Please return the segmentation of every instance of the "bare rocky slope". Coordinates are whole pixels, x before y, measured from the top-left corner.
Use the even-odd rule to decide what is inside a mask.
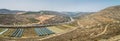
[[[27,24],[38,23],[44,25],[44,24],[48,24],[61,23],[70,21],[70,18],[67,16],[61,14],[57,12],[48,11],[50,12],[46,11],[44,11],[42,14],[38,12],[34,12],[30,13],[32,12],[28,12],[21,14],[0,14],[0,24],[7,25],[22,25]],[[28,13],[29,13],[29,14],[28,15]]]
[[[96,13],[88,15],[76,20],[75,22],[71,23],[71,25],[76,25],[73,27],[77,27],[76,28],[65,33],[53,36],[53,37],[46,38],[40,41],[103,41],[103,40],[106,41],[112,40],[112,37],[115,38],[113,37],[118,36],[118,38],[119,38],[120,32],[120,6],[111,6],[113,7],[109,7],[102,10]],[[17,41],[22,41],[23,40],[24,41],[26,40],[31,41],[29,40],[34,41],[39,41],[41,40],[39,39],[21,39]],[[113,41],[118,41],[119,39],[118,39],[114,40],[113,38]]]
[[[29,17],[26,17],[29,15],[16,15],[12,14],[8,15],[4,14],[6,15],[2,14],[0,16],[0,24],[7,25],[18,25],[27,24],[39,22],[40,21],[33,18]]]
[[[100,41],[102,39],[107,39],[104,41],[110,40],[111,37],[115,36],[120,34],[120,29],[119,31],[120,27],[120,24],[119,26],[120,22],[120,6],[111,6],[113,7],[109,7],[94,14],[89,15],[82,18],[76,21],[76,23],[79,25],[75,27],[77,27],[76,30],[74,30],[70,32],[57,36],[47,39],[42,40],[44,41],[49,41],[47,40],[52,41]]]
[[[120,6],[112,6],[107,8],[106,8],[94,14],[92,14],[83,18],[84,19],[79,20],[79,24],[81,28],[91,29],[90,30],[90,31],[88,30],[89,33],[87,37],[90,37],[88,39],[92,40],[91,41],[95,40],[93,41],[97,41],[101,39],[109,39],[109,38],[120,34],[119,30],[120,32],[119,28],[120,30],[120,24],[119,26],[120,22]],[[94,31],[91,32],[92,29]],[[90,40],[85,40],[88,41]],[[91,39],[91,37],[92,37],[92,38]]]

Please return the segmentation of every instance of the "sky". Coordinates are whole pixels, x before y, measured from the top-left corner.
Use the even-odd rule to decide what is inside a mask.
[[[77,12],[96,12],[101,10],[110,6],[113,6],[120,5],[120,0],[0,0],[0,9],[4,9],[17,10],[33,11],[47,10],[56,11],[62,11]]]

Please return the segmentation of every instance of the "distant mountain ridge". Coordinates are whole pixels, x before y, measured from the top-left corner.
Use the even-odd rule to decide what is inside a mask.
[[[96,12],[62,12],[62,13],[67,15],[68,16],[73,17],[71,18],[77,19],[83,17],[83,16],[95,13]]]
[[[62,13],[61,12],[53,11],[41,10],[43,11],[35,11],[37,12],[33,11],[26,11],[14,10],[4,9],[0,9],[0,14],[22,14],[20,13],[25,14],[45,14],[52,15],[50,14],[55,15],[61,15]]]
[[[26,12],[24,11],[14,10],[4,9],[0,9],[0,14],[16,14],[20,12]]]
[[[0,14],[20,14],[18,13],[22,14],[20,13],[24,14],[52,14],[57,15],[55,14],[59,15],[57,14],[62,15],[60,14],[65,15],[67,15],[73,17],[71,16],[75,16],[81,14],[87,14],[92,12],[63,12],[51,11],[44,10],[38,11],[34,12],[36,11],[26,11],[14,10],[4,9],[0,9]],[[23,13],[23,12],[24,12],[25,13]]]

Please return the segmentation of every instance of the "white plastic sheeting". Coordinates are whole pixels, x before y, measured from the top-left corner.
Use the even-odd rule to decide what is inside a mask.
[[[0,31],[0,35],[7,31],[9,29],[6,29],[1,32]]]

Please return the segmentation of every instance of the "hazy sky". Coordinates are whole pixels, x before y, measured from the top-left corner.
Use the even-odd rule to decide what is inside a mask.
[[[120,5],[120,0],[0,0],[0,9],[7,8],[5,9],[18,10],[35,11],[45,10],[60,11],[68,11],[77,12],[75,11],[84,12],[91,12],[98,11],[107,7],[116,5]]]

